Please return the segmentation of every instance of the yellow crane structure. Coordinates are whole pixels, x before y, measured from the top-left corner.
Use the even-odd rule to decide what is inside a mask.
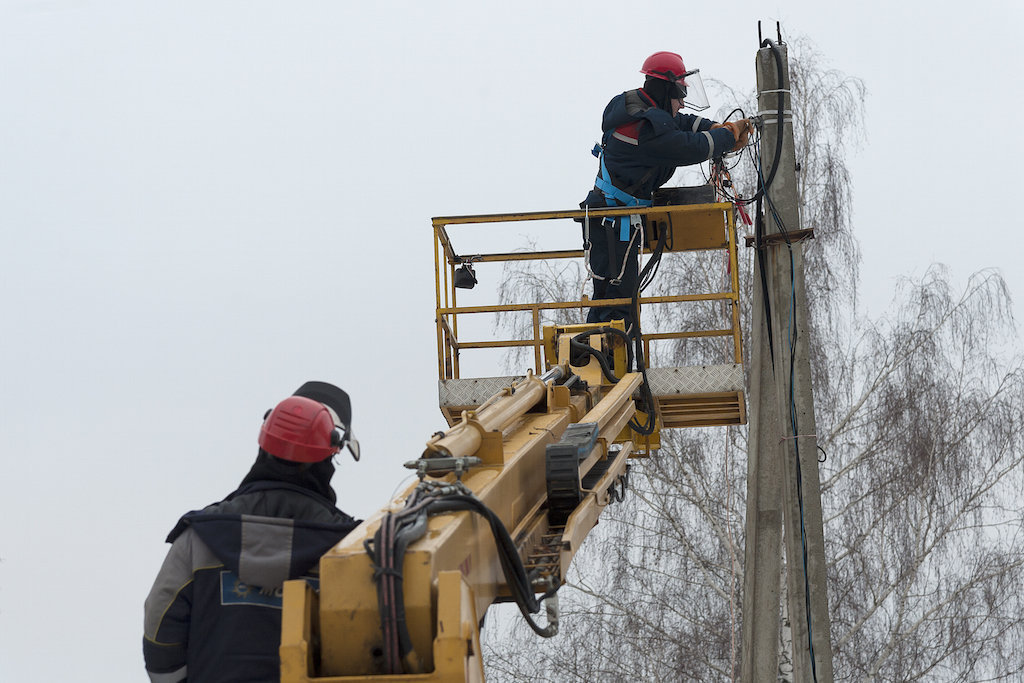
[[[547,637],[557,632],[557,593],[573,558],[605,508],[625,495],[629,460],[656,452],[662,429],[746,423],[734,205],[714,202],[591,211],[563,211],[434,218],[439,407],[449,426],[429,439],[421,456],[407,464],[420,478],[332,548],[319,562],[319,589],[302,580],[285,583],[281,648],[282,682],[295,683],[483,681],[479,625],[490,604],[513,600],[537,632]],[[631,300],[532,301],[486,306],[459,306],[456,283],[465,264],[583,258],[582,250],[466,254],[456,251],[451,235],[453,226],[473,229],[519,221],[577,221],[630,214],[646,215],[645,252],[721,251],[729,275],[723,292],[669,292]],[[544,324],[551,310],[623,305],[647,306],[721,301],[722,323],[717,329],[656,330],[631,341],[621,321],[596,324]],[[647,367],[652,343],[691,337],[720,338],[724,363],[694,367]],[[518,377],[465,377],[459,372],[462,355],[478,349],[532,348],[534,366]],[[529,338],[472,340],[460,335],[460,323],[470,316],[516,311],[533,319]],[[543,626],[534,619],[542,604],[548,608]]]

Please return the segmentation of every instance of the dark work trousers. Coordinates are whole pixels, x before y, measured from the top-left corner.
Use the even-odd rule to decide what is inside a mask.
[[[638,286],[638,258],[641,235],[631,243],[619,239],[620,229],[618,223],[608,228],[602,221],[592,220],[590,224],[590,239],[591,243],[590,260],[592,272],[606,279],[593,278],[593,299],[632,298]],[[588,323],[605,322],[622,318],[628,331],[634,322],[631,304],[619,306],[590,308],[587,319]],[[617,285],[611,282],[618,277],[622,270],[621,280]],[[628,258],[624,272],[621,265]],[[625,253],[630,244],[629,254]]]

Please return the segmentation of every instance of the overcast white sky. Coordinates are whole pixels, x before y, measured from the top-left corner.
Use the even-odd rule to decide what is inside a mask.
[[[166,550],[163,539],[180,515],[230,493],[252,462],[262,413],[309,378],[334,382],[350,391],[365,462],[345,462],[335,481],[343,509],[364,517],[389,499],[428,436],[444,424],[436,407],[431,215],[573,208],[592,184],[601,110],[612,95],[640,84],[639,64],[653,50],[676,50],[705,75],[752,92],[758,19],[812,39],[834,67],[865,80],[869,92],[866,146],[851,159],[855,188],[855,223],[863,252],[863,301],[873,312],[886,309],[897,276],[946,262],[959,282],[981,267],[999,267],[1022,306],[1024,229],[1014,198],[1023,184],[1019,39],[1024,13],[1017,1],[821,3],[537,2],[150,2],[103,0],[1,0],[0,5],[0,362],[3,366],[0,390],[0,679],[11,681],[142,681],[142,603]]]

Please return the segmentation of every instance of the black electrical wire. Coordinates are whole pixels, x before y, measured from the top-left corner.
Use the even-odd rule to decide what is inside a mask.
[[[817,682],[816,665],[814,654],[810,586],[808,572],[808,555],[804,508],[802,468],[799,446],[799,426],[795,395],[795,371],[798,330],[795,319],[796,314],[795,261],[791,246],[787,240],[790,259],[791,289],[790,306],[790,353],[789,390],[791,425],[793,434],[796,475],[797,495],[799,510],[803,568],[805,607],[805,616],[808,626],[808,644],[813,681]]]
[[[760,199],[771,185],[778,170],[781,158],[783,137],[785,97],[782,91],[784,71],[780,49],[771,39],[766,39],[761,43],[761,48],[768,47],[772,50],[776,65],[777,73],[778,98],[777,103],[777,135],[772,166],[768,177],[759,183],[758,189],[753,197],[741,200],[745,204],[752,203]]]
[[[772,323],[772,309],[767,280],[767,268],[765,244],[765,235],[764,212],[761,204],[766,202],[774,220],[787,245],[791,245],[784,222],[778,214],[770,194],[763,191],[756,201],[755,216],[755,245],[758,261],[768,341],[773,373],[775,369],[774,338]],[[764,180],[762,158],[760,154],[760,146],[756,144],[754,155],[759,184],[763,190],[766,186]]]
[[[738,113],[741,119],[746,118],[743,111],[742,107],[735,107],[725,118],[726,122],[734,114]]]
[[[656,427],[656,406],[647,375],[647,363],[644,357],[642,341],[643,337],[640,325],[640,311],[639,300],[641,292],[650,284],[661,260],[667,241],[668,229],[660,231],[659,237],[651,256],[638,276],[637,281],[637,287],[633,294],[632,301],[634,316],[634,336],[636,364],[642,375],[641,395],[644,403],[643,409],[647,416],[646,423],[640,426],[635,417],[630,419],[629,426],[635,431],[643,436],[647,436],[653,433]]]
[[[770,355],[773,371],[775,366],[773,332],[771,322],[771,303],[767,279],[767,266],[764,245],[764,220],[762,210],[762,200],[758,197],[755,213],[755,245],[758,262],[762,293],[763,305],[765,312],[765,321]]]
[[[770,355],[774,372],[775,362],[773,333],[771,323],[771,306],[767,282],[762,199],[766,199],[782,234],[788,245],[789,239],[782,222],[779,218],[770,197],[767,193],[777,172],[781,158],[784,129],[784,113],[785,99],[782,91],[783,69],[781,54],[776,44],[768,38],[761,43],[761,48],[768,47],[772,50],[777,70],[778,93],[777,116],[777,135],[772,164],[768,177],[764,176],[759,144],[755,144],[755,165],[757,170],[758,188],[755,194],[749,198],[742,198],[723,192],[726,197],[739,204],[756,203],[755,216],[755,247],[757,251]],[[738,111],[743,112],[738,108],[730,112],[729,116]]]
[[[642,407],[647,416],[645,424],[641,425],[637,422],[635,417],[631,418],[628,424],[635,431],[643,436],[647,436],[653,433],[656,427],[656,413],[655,402],[649,384],[646,368],[646,363],[642,361],[638,361],[638,365],[642,375],[643,379],[641,386],[641,391],[644,405]],[[636,342],[640,347],[640,341]]]
[[[765,39],[761,44],[761,48],[768,47],[772,50],[776,65],[778,78],[776,138],[776,144],[771,169],[766,180],[761,173],[758,178],[758,188],[754,195],[748,198],[744,198],[725,191],[721,192],[726,198],[738,204],[751,204],[759,201],[773,182],[781,160],[785,106],[785,94],[782,90],[783,67],[781,54],[776,43],[769,39]],[[726,116],[726,121],[735,113],[740,113],[742,118],[743,112],[742,108],[735,108]],[[739,160],[726,170],[730,170],[738,164]],[[724,154],[718,159],[724,160]]]
[[[638,275],[637,281],[639,282],[637,293],[641,293],[652,283],[660,265],[664,251],[667,245],[667,241],[670,230],[667,228],[659,231],[658,241],[655,243],[655,247],[650,257],[642,270]],[[634,304],[637,308],[637,324],[639,319],[639,314],[638,303],[634,300]]]

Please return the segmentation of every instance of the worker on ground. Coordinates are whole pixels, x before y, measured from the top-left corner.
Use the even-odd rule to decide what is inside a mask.
[[[336,496],[330,484],[335,469],[331,458],[346,446],[357,461],[360,449],[352,434],[350,397],[342,390],[325,382],[308,382],[266,414],[258,439],[259,449],[256,461],[237,489],[221,501],[182,516],[166,540],[173,543],[145,603],[144,658],[151,682],[174,683],[190,680],[212,683],[231,681],[279,681],[282,585],[288,579],[304,578],[315,586],[319,558],[359,523],[336,507]]]
[[[747,119],[721,124],[696,115],[678,113],[685,107],[700,111],[709,106],[698,70],[687,71],[680,55],[669,52],[657,52],[646,59],[640,72],[647,76],[643,87],[615,96],[604,109],[602,124],[602,143],[592,151],[600,160],[595,186],[580,206],[590,208],[630,206],[651,206],[653,193],[671,178],[677,167],[697,164],[746,145],[750,124]],[[638,289],[638,256],[643,233],[641,216],[626,216],[584,220],[584,244],[594,282],[594,299],[632,298]],[[632,306],[592,307],[587,322],[603,322],[622,318],[631,334],[635,334]]]

